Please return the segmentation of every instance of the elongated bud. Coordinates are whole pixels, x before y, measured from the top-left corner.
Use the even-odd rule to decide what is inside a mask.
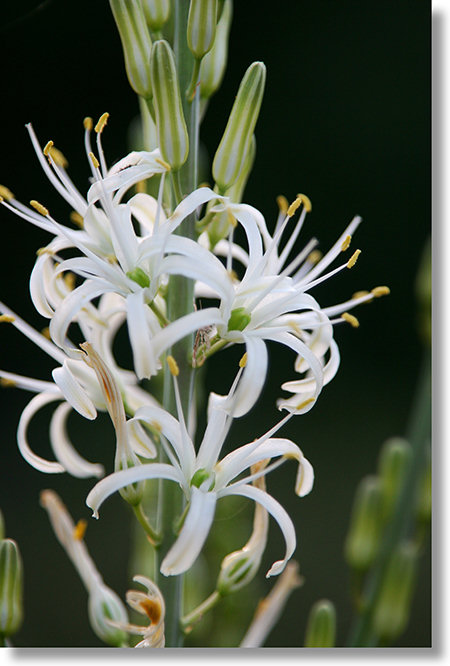
[[[12,539],[5,539],[0,542],[0,637],[8,637],[16,633],[22,623],[23,613],[23,579],[21,558],[17,544]]]
[[[392,555],[388,565],[374,612],[372,627],[375,634],[385,642],[390,642],[398,637],[402,633],[406,626],[409,618],[412,594],[414,586],[418,555],[416,547],[411,542],[403,542]]]
[[[150,58],[152,45],[145,19],[144,11],[140,0],[110,0],[110,4],[122,43],[126,70],[130,85],[138,94],[145,98],[151,97],[152,92],[150,70]]]
[[[113,622],[126,623],[128,618],[126,612],[122,603],[118,596],[109,588],[105,585],[101,584],[99,586],[91,590],[88,602],[88,610],[90,623],[97,636],[106,643],[115,647],[125,647],[128,645],[127,640],[127,635],[123,629],[111,625],[108,621],[112,620]]]
[[[320,600],[313,605],[309,614],[305,638],[304,647],[309,648],[331,648],[335,646],[336,626],[336,614],[334,605],[328,600]]]
[[[390,515],[392,511],[402,485],[404,477],[411,459],[412,453],[410,444],[403,438],[396,437],[388,439],[385,443],[380,453],[378,468],[378,472],[381,483],[381,487],[383,507],[383,515],[385,519]]]
[[[206,99],[212,96],[217,90],[221,84],[226,67],[228,54],[228,42],[232,16],[232,0],[225,0],[220,18],[217,24],[213,46],[203,58],[201,63],[200,74],[200,93],[202,98]]]
[[[159,32],[168,19],[170,14],[170,0],[141,0],[146,20],[149,27],[153,32]]]
[[[353,507],[350,525],[345,544],[345,556],[349,566],[362,571],[367,570],[373,561],[378,551],[380,537],[383,523],[382,518],[382,496],[380,482],[377,477],[367,477],[361,481],[358,487]]]
[[[161,153],[164,160],[169,163],[173,170],[179,169],[187,159],[189,147],[188,135],[182,107],[175,62],[172,50],[167,42],[163,40],[159,40],[153,45],[150,63],[156,118],[156,123]]]
[[[217,0],[191,0],[189,11],[187,29],[187,40],[188,46],[195,57],[200,60],[211,48],[214,42],[217,18]]]
[[[214,158],[213,165],[213,176],[222,194],[227,191],[237,180],[244,165],[251,143],[261,104],[264,91],[266,72],[265,65],[261,62],[255,62],[248,69],[241,83],[224,133]]]

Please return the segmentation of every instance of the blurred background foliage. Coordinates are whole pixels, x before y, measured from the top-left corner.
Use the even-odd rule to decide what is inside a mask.
[[[293,494],[295,468],[287,465],[270,476],[268,488],[288,510],[296,525],[298,538],[297,559],[306,582],[290,598],[283,618],[267,642],[269,646],[295,647],[302,645],[309,609],[319,598],[331,598],[337,609],[337,645],[345,643],[352,611],[349,573],[342,554],[355,490],[361,477],[375,472],[381,444],[389,437],[405,433],[423,353],[423,339],[418,326],[421,316],[416,299],[416,273],[430,230],[430,3],[419,0],[292,0],[280,2],[235,2],[228,67],[221,90],[212,100],[203,125],[202,139],[211,158],[219,141],[241,77],[252,60],[264,60],[268,70],[266,91],[258,126],[256,163],[243,199],[262,210],[270,227],[277,214],[275,198],[280,193],[292,200],[298,191],[306,193],[314,204],[299,245],[317,235],[324,250],[331,245],[355,213],[365,219],[352,243],[363,251],[356,267],[317,288],[315,295],[323,305],[339,302],[358,290],[388,284],[392,295],[359,308],[360,329],[342,325],[335,332],[342,355],[341,370],[310,413],[290,421],[283,433],[298,443],[315,468],[316,489],[303,500]],[[42,143],[52,138],[68,158],[72,178],[84,192],[88,183],[83,143],[83,117],[111,113],[103,144],[110,164],[127,153],[127,131],[139,108],[126,79],[118,35],[106,0],[42,1],[9,3],[3,8],[0,45],[3,89],[0,181],[24,201],[37,197],[58,217],[69,213],[39,168],[23,125],[31,120]],[[19,646],[99,646],[87,622],[85,593],[62,549],[55,540],[38,499],[41,488],[50,487],[59,492],[75,518],[90,517],[83,500],[93,483],[58,475],[46,477],[27,465],[16,450],[15,429],[28,395],[6,388],[1,394],[2,436],[0,475],[0,502],[9,535],[20,544],[25,574],[25,622],[13,642]],[[47,324],[33,311],[28,293],[28,281],[36,250],[48,241],[45,233],[2,211],[1,299],[38,329]],[[273,524],[260,576],[251,586],[230,597],[191,634],[187,644],[224,647],[238,644],[260,598],[268,593],[274,582],[264,580],[264,572],[283,550],[282,536]],[[106,504],[100,522],[90,521],[85,539],[106,582],[123,596],[129,584],[127,565],[131,533],[130,512],[117,495]],[[220,558],[245,542],[251,530],[252,507],[230,500],[223,502],[206,553],[211,580],[201,572],[192,585],[201,597],[211,593]],[[279,417],[275,405],[281,382],[293,377],[293,359],[273,346],[270,371],[261,401],[251,414],[234,425],[227,446],[239,445],[264,432]],[[395,646],[430,646],[430,550],[427,544],[420,565],[410,624]],[[52,366],[46,358],[12,328],[1,326],[0,367],[47,379]],[[75,417],[70,421],[81,452],[92,460],[111,460],[111,425],[102,415],[92,424]],[[206,378],[208,389],[228,385],[227,370],[241,350],[229,350],[211,361]],[[42,455],[50,455],[45,417],[40,414],[31,425],[31,440]]]

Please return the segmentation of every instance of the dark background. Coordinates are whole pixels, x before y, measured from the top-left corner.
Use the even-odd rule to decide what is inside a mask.
[[[299,501],[292,493],[295,468],[288,466],[269,480],[269,489],[288,508],[299,534],[297,554],[306,583],[290,600],[285,617],[267,645],[292,647],[302,645],[306,615],[313,601],[328,596],[338,608],[339,644],[344,644],[351,615],[347,569],[341,553],[354,492],[360,477],[375,472],[379,448],[387,437],[405,434],[422,356],[413,283],[430,226],[430,3],[419,0],[288,0],[277,2],[235,2],[228,69],[221,89],[212,102],[204,123],[203,139],[212,156],[223,131],[241,76],[253,60],[265,61],[268,71],[266,92],[257,129],[257,159],[244,199],[262,210],[270,227],[277,214],[275,197],[282,193],[292,200],[298,191],[308,194],[314,204],[301,243],[316,235],[326,250],[356,213],[365,219],[352,243],[363,251],[356,267],[318,288],[314,294],[325,306],[345,299],[355,291],[387,283],[393,294],[359,309],[360,329],[342,326],[335,330],[343,361],[337,377],[324,390],[317,406],[307,415],[292,420],[284,432],[298,443],[315,467],[316,485],[310,496]],[[71,176],[83,192],[88,188],[83,142],[82,118],[110,111],[110,120],[103,139],[109,164],[127,153],[127,130],[138,106],[125,76],[119,39],[106,0],[54,2],[16,2],[3,8],[1,34],[2,116],[0,181],[25,202],[36,197],[57,216],[68,212],[42,174],[23,125],[31,120],[43,144],[52,138],[69,159]],[[86,594],[51,532],[38,500],[40,489],[50,486],[60,492],[76,518],[89,516],[83,500],[93,483],[62,476],[45,476],[28,466],[17,451],[14,430],[29,395],[10,389],[1,393],[2,426],[0,500],[9,536],[19,541],[25,566],[25,622],[14,643],[21,646],[99,646],[85,619]],[[34,313],[28,294],[28,281],[37,248],[48,242],[45,233],[0,210],[2,236],[1,299],[39,329],[47,323]],[[115,498],[106,505],[101,521],[89,525],[86,539],[106,582],[123,595],[127,584],[128,510]],[[274,358],[261,404],[233,430],[233,444],[245,443],[267,429],[279,417],[274,405],[282,381],[292,377],[292,357],[273,348]],[[52,366],[42,353],[9,327],[1,326],[0,368],[47,379]],[[397,646],[430,646],[430,555],[428,549],[422,561],[410,626]],[[74,424],[82,438],[80,448],[90,459],[109,459],[108,443],[102,444],[101,426],[108,421],[99,417],[94,440],[79,420]],[[47,420],[44,414],[31,429],[32,442],[41,455],[51,455],[46,437]],[[271,546],[264,561],[267,565],[281,554],[283,546],[277,526],[271,530]],[[271,586],[264,581],[242,594],[250,608]],[[240,604],[239,596],[228,607],[230,618]],[[215,370],[207,376],[212,388]]]

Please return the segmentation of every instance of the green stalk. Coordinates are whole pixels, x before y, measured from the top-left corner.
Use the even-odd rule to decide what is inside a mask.
[[[412,412],[412,416],[408,430],[407,437],[411,445],[413,453],[409,467],[405,475],[403,485],[399,494],[392,518],[386,529],[378,557],[369,575],[363,595],[363,609],[356,622],[351,633],[348,645],[352,647],[377,647],[377,639],[372,630],[372,617],[391,555],[401,541],[407,537],[412,524],[415,501],[421,476],[424,469],[429,443],[431,419],[430,397],[431,391],[431,367],[430,356],[427,352]]]

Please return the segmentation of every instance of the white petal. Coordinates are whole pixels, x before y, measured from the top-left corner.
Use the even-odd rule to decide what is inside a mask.
[[[237,495],[247,497],[261,504],[273,517],[277,522],[283,534],[286,545],[285,555],[283,559],[275,562],[265,576],[267,577],[280,574],[283,570],[294,552],[296,547],[296,539],[294,526],[289,516],[280,503],[275,500],[272,496],[256,487],[247,485],[243,485],[220,491],[218,494],[221,497],[228,495]]]
[[[18,426],[17,439],[20,452],[27,462],[41,472],[50,473],[60,473],[66,470],[60,463],[48,461],[35,454],[30,448],[27,437],[27,430],[29,423],[34,415],[44,406],[49,403],[57,400],[61,400],[61,396],[57,394],[42,393],[35,396],[26,406],[21,415]]]
[[[154,443],[143,427],[136,418],[134,418],[127,421],[126,425],[129,441],[134,451],[140,456],[151,459],[156,457],[157,453],[156,447]]]
[[[209,187],[201,187],[194,191],[182,200],[173,213],[168,219],[168,226],[167,231],[171,233],[180,225],[182,221],[197,209],[198,207],[211,200],[219,200],[222,198],[218,194],[213,192]]]
[[[157,372],[158,367],[157,363],[158,359],[154,354],[153,348],[151,342],[149,328],[147,324],[147,312],[149,308],[144,302],[144,295],[142,290],[132,294],[128,295],[126,299],[128,332],[133,355],[133,363],[136,374],[139,379],[148,378]]]
[[[100,464],[94,464],[87,461],[77,453],[67,435],[66,424],[67,418],[71,411],[71,406],[66,403],[62,403],[56,409],[50,421],[50,440],[55,456],[72,476],[79,478],[85,478],[93,476],[100,477],[104,475],[104,467]]]
[[[65,360],[63,366],[53,370],[52,375],[55,382],[60,389],[66,399],[71,406],[84,417],[90,420],[96,419],[97,413],[96,409],[92,401],[86,392],[79,383],[69,368],[67,360]]]
[[[190,506],[181,531],[176,541],[167,554],[161,565],[161,573],[166,576],[173,575],[178,575],[188,570],[196,560],[204,545],[213,521],[217,497],[214,492],[204,492],[198,488],[192,486],[191,493]]]

